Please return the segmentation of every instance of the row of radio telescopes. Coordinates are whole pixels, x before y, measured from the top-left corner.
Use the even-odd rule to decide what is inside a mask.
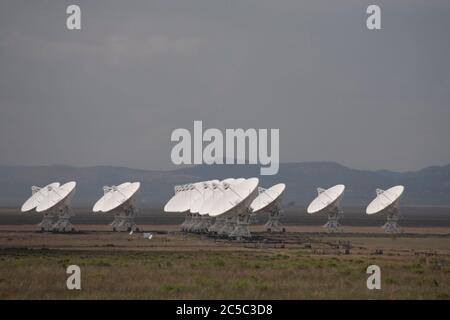
[[[175,193],[164,207],[164,212],[179,213],[185,213],[185,219],[181,226],[183,232],[201,233],[239,239],[252,237],[248,227],[257,213],[264,212],[269,213],[269,219],[265,226],[266,230],[270,232],[284,232],[285,230],[279,220],[282,210],[281,199],[286,187],[283,183],[277,184],[267,189],[260,187],[258,178],[231,178],[220,181],[213,180],[175,186]],[[75,230],[69,219],[74,215],[71,205],[71,201],[75,192],[76,182],[71,182],[61,185],[57,181],[41,188],[32,186],[32,196],[22,205],[21,212],[28,212],[34,210],[43,214],[43,220],[39,225],[42,231],[71,232]],[[139,231],[133,219],[136,213],[135,198],[140,186],[139,182],[126,182],[117,186],[103,187],[104,194],[94,205],[93,212],[109,212],[114,214],[114,220],[111,225],[114,231]],[[307,209],[308,214],[324,213],[329,217],[325,226],[329,232],[335,232],[339,230],[339,220],[344,215],[340,205],[346,186],[339,184],[327,189],[318,188],[318,195],[310,204]],[[387,233],[397,233],[401,231],[398,225],[399,215],[399,202],[404,190],[404,186],[395,186],[386,190],[376,189],[377,197],[367,206],[366,214],[386,213],[387,220],[383,227]]]

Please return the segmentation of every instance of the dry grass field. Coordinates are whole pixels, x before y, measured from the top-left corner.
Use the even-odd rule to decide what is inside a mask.
[[[261,227],[252,227],[256,240],[249,242],[235,242],[196,235],[188,235],[178,232],[176,226],[140,226],[154,234],[152,240],[144,239],[141,233],[130,234],[109,232],[106,226],[83,225],[77,234],[56,234],[36,232],[36,225],[11,226],[1,225],[0,230],[0,299],[247,299],[450,299],[450,230],[446,228],[407,228],[402,236],[392,238],[383,234],[378,227],[357,227],[347,228],[345,233],[334,235],[325,234],[320,227],[299,227],[291,226],[286,234],[269,234],[261,232]],[[66,287],[66,267],[72,264],[80,266],[82,274],[82,289],[70,291]],[[381,267],[382,290],[368,290],[366,286],[366,268],[373,263]]]

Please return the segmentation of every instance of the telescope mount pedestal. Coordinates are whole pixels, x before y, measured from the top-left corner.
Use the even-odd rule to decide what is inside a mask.
[[[62,206],[57,213],[57,214],[58,219],[57,220],[52,227],[53,231],[56,232],[74,232],[75,230],[74,226],[72,224],[69,219],[74,215],[73,211],[71,207],[67,205]]]
[[[282,210],[280,202],[278,202],[270,209],[269,214],[269,219],[267,223],[264,226],[267,232],[284,232],[286,231],[284,227],[279,220],[281,216],[283,211]]]
[[[208,232],[213,235],[217,234],[224,226],[226,220],[227,219],[218,217],[214,220],[216,221],[208,228]]]
[[[37,225],[40,227],[41,231],[51,231],[53,230],[54,220],[54,214],[51,212],[44,212],[43,215],[43,220]],[[43,188],[36,186],[31,186],[32,194],[33,195]],[[48,190],[52,190],[50,186],[48,189]]]
[[[398,223],[398,221],[400,218],[400,212],[398,208],[399,207],[392,207],[392,209],[388,210],[387,213],[387,220],[385,224],[382,227],[386,233],[390,234],[394,234],[401,233],[401,229]]]
[[[336,207],[335,208],[327,213],[328,219],[327,223],[322,227],[327,228],[328,233],[335,233],[340,231],[340,225],[339,221],[343,216],[343,212],[340,208]]]
[[[251,238],[251,234],[248,228],[250,220],[250,214],[248,213],[243,213],[245,214],[238,215],[236,218],[236,225],[233,231],[231,232],[230,237],[238,240],[242,240],[244,238]]]
[[[121,232],[132,231],[139,231],[139,229],[135,223],[134,220],[135,215],[137,210],[134,204],[130,204],[130,205],[124,208],[119,212],[115,215],[114,220],[112,224],[113,231]]]
[[[197,232],[200,233],[208,233],[208,229],[210,228],[211,224],[211,217],[208,215],[200,215],[199,220],[198,228]]]
[[[217,234],[221,236],[224,236],[229,237],[234,230],[236,225],[236,221],[235,223],[236,218],[234,217],[228,217],[225,222],[222,228],[218,230]]]
[[[197,213],[192,213],[191,216],[190,222],[186,227],[186,232],[191,232],[196,233],[199,227],[200,222],[200,215]]]
[[[181,225],[180,226],[180,230],[182,231],[186,231],[187,226],[190,224],[192,217],[191,218],[191,213],[186,213],[185,218],[185,219]]]
[[[53,231],[53,225],[55,224],[54,220],[54,216],[53,214],[49,212],[45,212],[43,216],[43,220],[40,222],[38,226],[40,227],[41,231]]]

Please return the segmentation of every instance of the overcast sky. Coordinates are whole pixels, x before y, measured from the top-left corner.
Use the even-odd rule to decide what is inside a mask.
[[[96,165],[119,165],[147,169],[172,169],[170,133],[177,128],[193,129],[193,120],[202,120],[205,128],[280,128],[280,158],[281,162],[335,161],[353,168],[366,169],[416,170],[427,166],[450,164],[450,4],[449,0],[341,1],[257,0],[213,1],[209,0],[145,1],[32,1],[2,0],[0,6],[0,165],[64,164],[81,166]],[[370,31],[365,28],[366,9],[369,4],[380,4],[382,12],[381,31]],[[66,6],[79,3],[82,11],[82,31],[66,30]]]

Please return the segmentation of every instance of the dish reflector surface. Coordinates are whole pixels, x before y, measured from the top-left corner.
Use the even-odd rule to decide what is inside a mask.
[[[250,205],[252,212],[255,212],[263,210],[269,206],[280,198],[285,189],[285,184],[281,183],[273,186],[261,192]]]
[[[72,181],[57,188],[51,190],[45,198],[41,202],[36,209],[37,212],[42,212],[50,210],[54,208],[68,199],[72,196],[76,186],[76,182]]]
[[[213,191],[213,185],[219,183],[219,181],[217,180],[210,180],[212,181],[207,181],[202,183],[201,190],[201,194],[198,198],[197,196],[192,202],[191,200],[190,212],[193,213],[199,213],[201,209],[204,202],[212,195]]]
[[[209,213],[213,217],[221,215],[227,213],[231,211],[237,207],[242,203],[244,203],[254,194],[257,189],[259,182],[258,178],[251,178],[235,185],[229,185],[225,190],[223,194],[212,207]]]
[[[218,200],[223,194],[228,187],[232,185],[236,185],[246,180],[243,178],[233,179],[235,178],[228,178],[219,182],[212,184],[211,189],[204,201],[198,213],[201,215],[205,215],[210,213],[213,207]]]
[[[390,188],[387,190],[379,192],[377,196],[368,206],[366,210],[366,214],[375,214],[388,208],[397,202],[402,195],[404,191],[404,186],[399,185]]]
[[[135,182],[128,184],[123,184],[117,187],[116,191],[113,191],[111,197],[108,197],[103,206],[101,212],[108,212],[113,210],[124,204],[126,202],[139,190],[140,186],[140,182]]]
[[[206,195],[207,197],[203,202],[198,212],[201,215],[205,215],[210,213],[214,205],[223,194],[224,192],[224,183],[233,183],[234,179],[226,179],[222,181],[217,183],[213,183],[210,190]]]
[[[341,184],[338,184],[320,193],[310,204],[307,209],[307,213],[311,214],[319,212],[331,206],[340,200],[341,196],[342,196],[345,189],[345,186]]]
[[[98,212],[103,211],[103,207],[104,207],[106,203],[108,203],[113,196],[113,193],[115,189],[124,188],[131,184],[130,182],[126,182],[117,186],[113,186],[109,188],[109,190],[105,192],[103,196],[96,202],[93,208],[93,212]],[[107,186],[103,187],[106,188],[107,188]]]
[[[32,210],[36,208],[49,193],[52,189],[58,188],[61,184],[58,182],[54,182],[43,187],[32,195],[22,206],[21,208],[21,212],[27,212]]]
[[[164,211],[167,212],[184,212],[188,211],[190,207],[189,192],[190,185],[188,185],[178,186],[178,190],[172,198],[168,201],[164,207]]]
[[[202,201],[204,192],[206,191],[205,189],[205,185],[208,186],[208,182],[197,182],[199,183],[194,183],[189,195],[189,208],[191,212],[195,212],[196,206],[198,206],[198,203]]]

